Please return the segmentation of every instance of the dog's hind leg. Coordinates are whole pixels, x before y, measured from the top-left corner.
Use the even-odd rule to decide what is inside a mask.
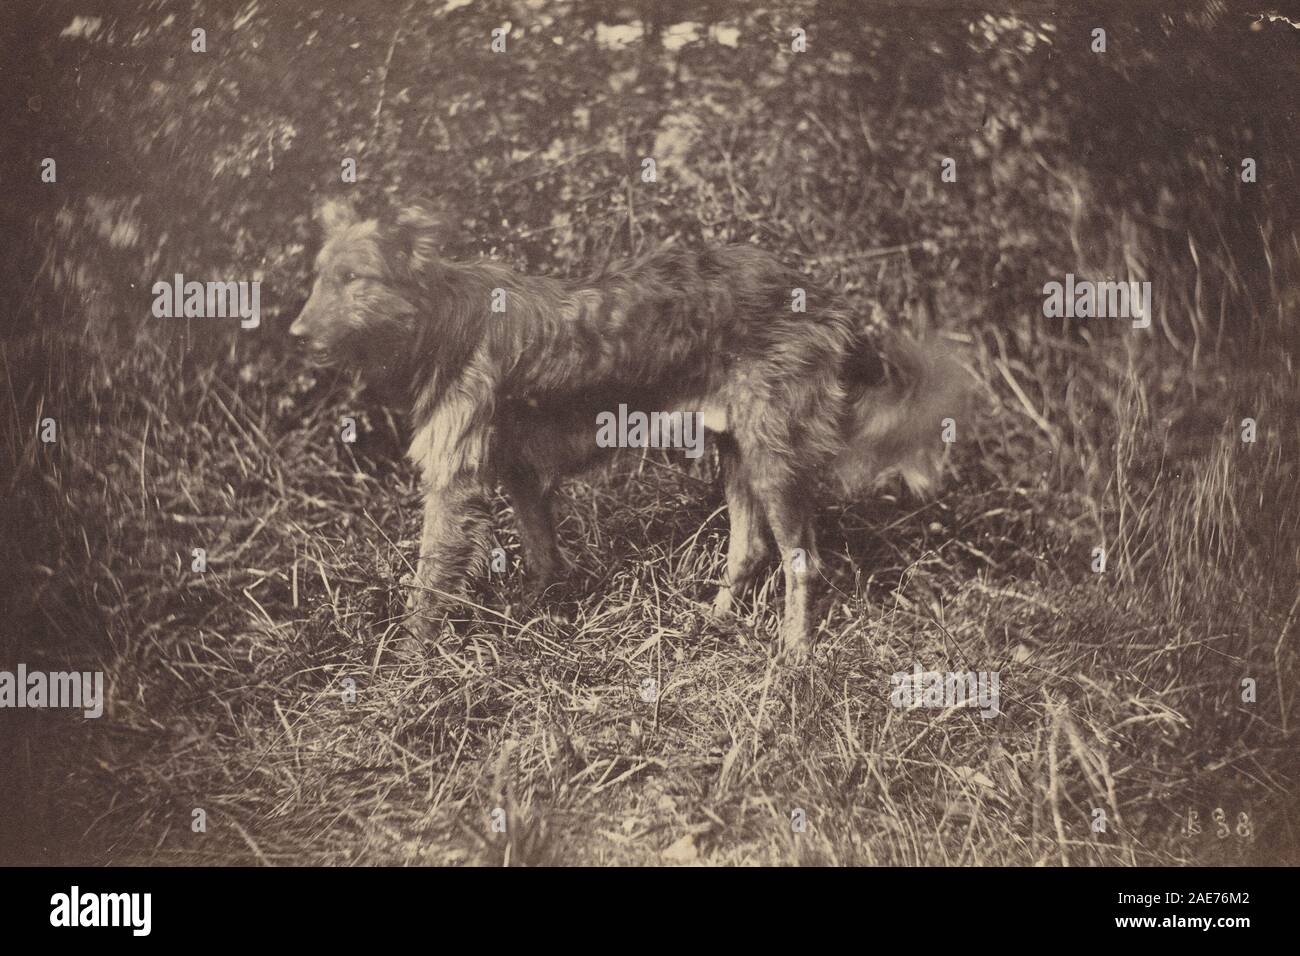
[[[811,629],[812,607],[815,597],[815,584],[819,566],[811,513],[806,491],[792,481],[756,488],[762,502],[779,551],[784,572],[785,606],[782,630],[782,647],[796,661],[806,657],[811,648]]]
[[[540,592],[556,579],[564,567],[564,561],[558,547],[554,526],[552,510],[553,489],[545,485],[535,469],[524,463],[504,471],[501,475],[502,484],[512,502],[532,591]]]
[[[718,590],[712,605],[712,614],[720,617],[730,613],[735,597],[751,584],[757,571],[771,552],[764,531],[765,521],[761,504],[753,492],[735,441],[728,435],[718,435],[717,442],[722,468],[730,524],[725,582]]]

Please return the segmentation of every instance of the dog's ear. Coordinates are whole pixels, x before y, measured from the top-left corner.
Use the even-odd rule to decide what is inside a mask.
[[[402,207],[396,212],[395,223],[405,252],[409,255],[411,267],[417,269],[435,260],[443,244],[450,219],[449,211],[442,205],[426,200],[418,200]]]
[[[399,225],[424,230],[441,231],[445,226],[449,217],[448,211],[443,205],[427,199],[419,199],[403,206],[397,213],[396,220]]]
[[[318,203],[315,210],[315,218],[321,225],[327,235],[336,233],[356,223],[359,219],[355,209],[350,201],[337,198],[331,198]]]

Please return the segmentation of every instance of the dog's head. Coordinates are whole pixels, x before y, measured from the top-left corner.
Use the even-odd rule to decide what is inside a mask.
[[[307,301],[289,331],[308,345],[314,357],[323,364],[354,365],[365,371],[394,372],[400,367],[413,330],[419,296],[414,287],[415,277],[435,263],[443,217],[429,205],[408,206],[391,217],[364,219],[348,203],[335,199],[321,204],[315,215],[324,232],[324,242],[316,262],[316,277]]]

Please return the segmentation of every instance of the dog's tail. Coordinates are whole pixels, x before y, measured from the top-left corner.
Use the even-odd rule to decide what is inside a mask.
[[[844,384],[849,393],[849,408],[844,435],[844,449],[833,462],[834,472],[846,497],[858,496],[897,473],[914,493],[921,495],[932,491],[942,476],[944,453],[956,428],[968,426],[965,417],[973,381],[957,359],[956,350],[935,338],[920,342],[896,333],[878,346],[864,340],[851,356],[844,373]]]

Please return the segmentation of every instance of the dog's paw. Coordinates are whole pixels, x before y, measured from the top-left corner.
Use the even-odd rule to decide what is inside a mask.
[[[720,620],[728,617],[732,614],[734,600],[733,591],[728,587],[724,586],[719,588],[711,603],[704,605],[705,616],[714,620]]]
[[[402,621],[405,631],[424,646],[429,646],[454,628],[448,616],[448,609],[437,602],[429,600],[424,590],[419,588],[412,588],[407,594],[405,601],[405,611]]]
[[[421,579],[418,573],[413,577],[405,574],[400,582],[404,592],[404,605],[406,616],[410,618],[425,617],[434,622],[440,622],[446,615],[450,604],[441,596],[447,591],[438,589],[437,583],[431,583],[426,579]]]
[[[799,666],[809,662],[812,656],[812,639],[805,628],[792,628],[787,625],[783,629],[781,639],[781,648],[777,656],[778,663],[788,666]]]
[[[800,667],[810,662],[812,658],[812,650],[811,645],[805,643],[801,644],[783,645],[776,659],[780,665],[788,667]]]

